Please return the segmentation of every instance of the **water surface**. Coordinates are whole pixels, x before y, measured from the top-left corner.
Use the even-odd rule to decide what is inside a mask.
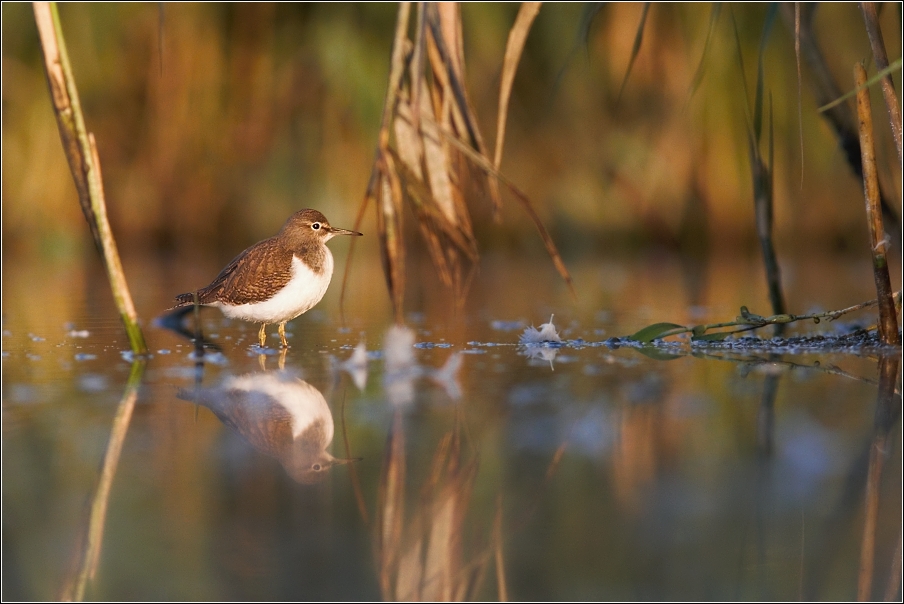
[[[662,259],[628,264],[593,258],[571,264],[580,295],[575,302],[545,263],[488,257],[465,307],[457,312],[436,286],[411,287],[406,331],[394,329],[379,272],[355,270],[344,317],[339,314],[336,284],[318,308],[289,324],[291,349],[261,356],[256,349],[257,327],[202,311],[203,335],[219,349],[208,349],[200,365],[192,342],[150,322],[176,294],[216,273],[217,265],[171,268],[148,261],[126,261],[152,357],[135,364],[96,266],[5,263],[3,274],[3,596],[7,599],[185,600],[498,599],[804,599],[847,600],[901,594],[892,567],[901,547],[901,398],[880,399],[877,353],[742,354],[715,350],[664,360],[605,342],[656,321],[689,323],[733,318],[741,304],[766,311],[756,261],[713,263],[696,276]],[[843,307],[871,298],[871,278],[859,265],[802,263],[785,268],[795,312]],[[524,328],[548,321],[551,316],[566,346],[518,346]],[[806,332],[852,329],[849,325],[803,325]],[[332,458],[361,460],[330,465]]]

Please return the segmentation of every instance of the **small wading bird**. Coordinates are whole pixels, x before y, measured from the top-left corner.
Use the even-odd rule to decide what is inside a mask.
[[[265,347],[266,325],[278,323],[282,347],[289,347],[285,335],[285,324],[315,306],[323,297],[330,282],[334,266],[332,254],[325,244],[336,235],[362,236],[359,232],[332,227],[324,215],[314,209],[304,209],[291,215],[277,235],[253,245],[234,258],[209,285],[197,291],[176,296],[177,304],[171,310],[193,306],[196,294],[198,304],[219,308],[226,317],[260,323],[259,340],[261,348]]]

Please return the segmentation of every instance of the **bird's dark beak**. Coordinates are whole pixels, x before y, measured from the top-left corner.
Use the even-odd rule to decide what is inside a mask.
[[[336,235],[364,236],[362,233],[350,230],[333,227],[331,225],[330,229],[330,233],[335,236]]]

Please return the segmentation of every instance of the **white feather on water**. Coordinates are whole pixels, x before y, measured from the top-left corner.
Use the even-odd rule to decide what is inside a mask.
[[[557,332],[553,322],[554,315],[551,315],[549,323],[541,324],[539,330],[532,326],[525,329],[519,340],[519,344],[540,344],[546,342],[555,342],[559,343],[563,341]]]

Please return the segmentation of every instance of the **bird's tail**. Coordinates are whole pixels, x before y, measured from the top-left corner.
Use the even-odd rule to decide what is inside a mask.
[[[174,306],[167,310],[173,310],[193,305],[195,297],[195,292],[189,292],[187,293],[180,294],[175,297],[177,302],[175,306]],[[198,292],[198,297],[200,301],[200,292]]]

